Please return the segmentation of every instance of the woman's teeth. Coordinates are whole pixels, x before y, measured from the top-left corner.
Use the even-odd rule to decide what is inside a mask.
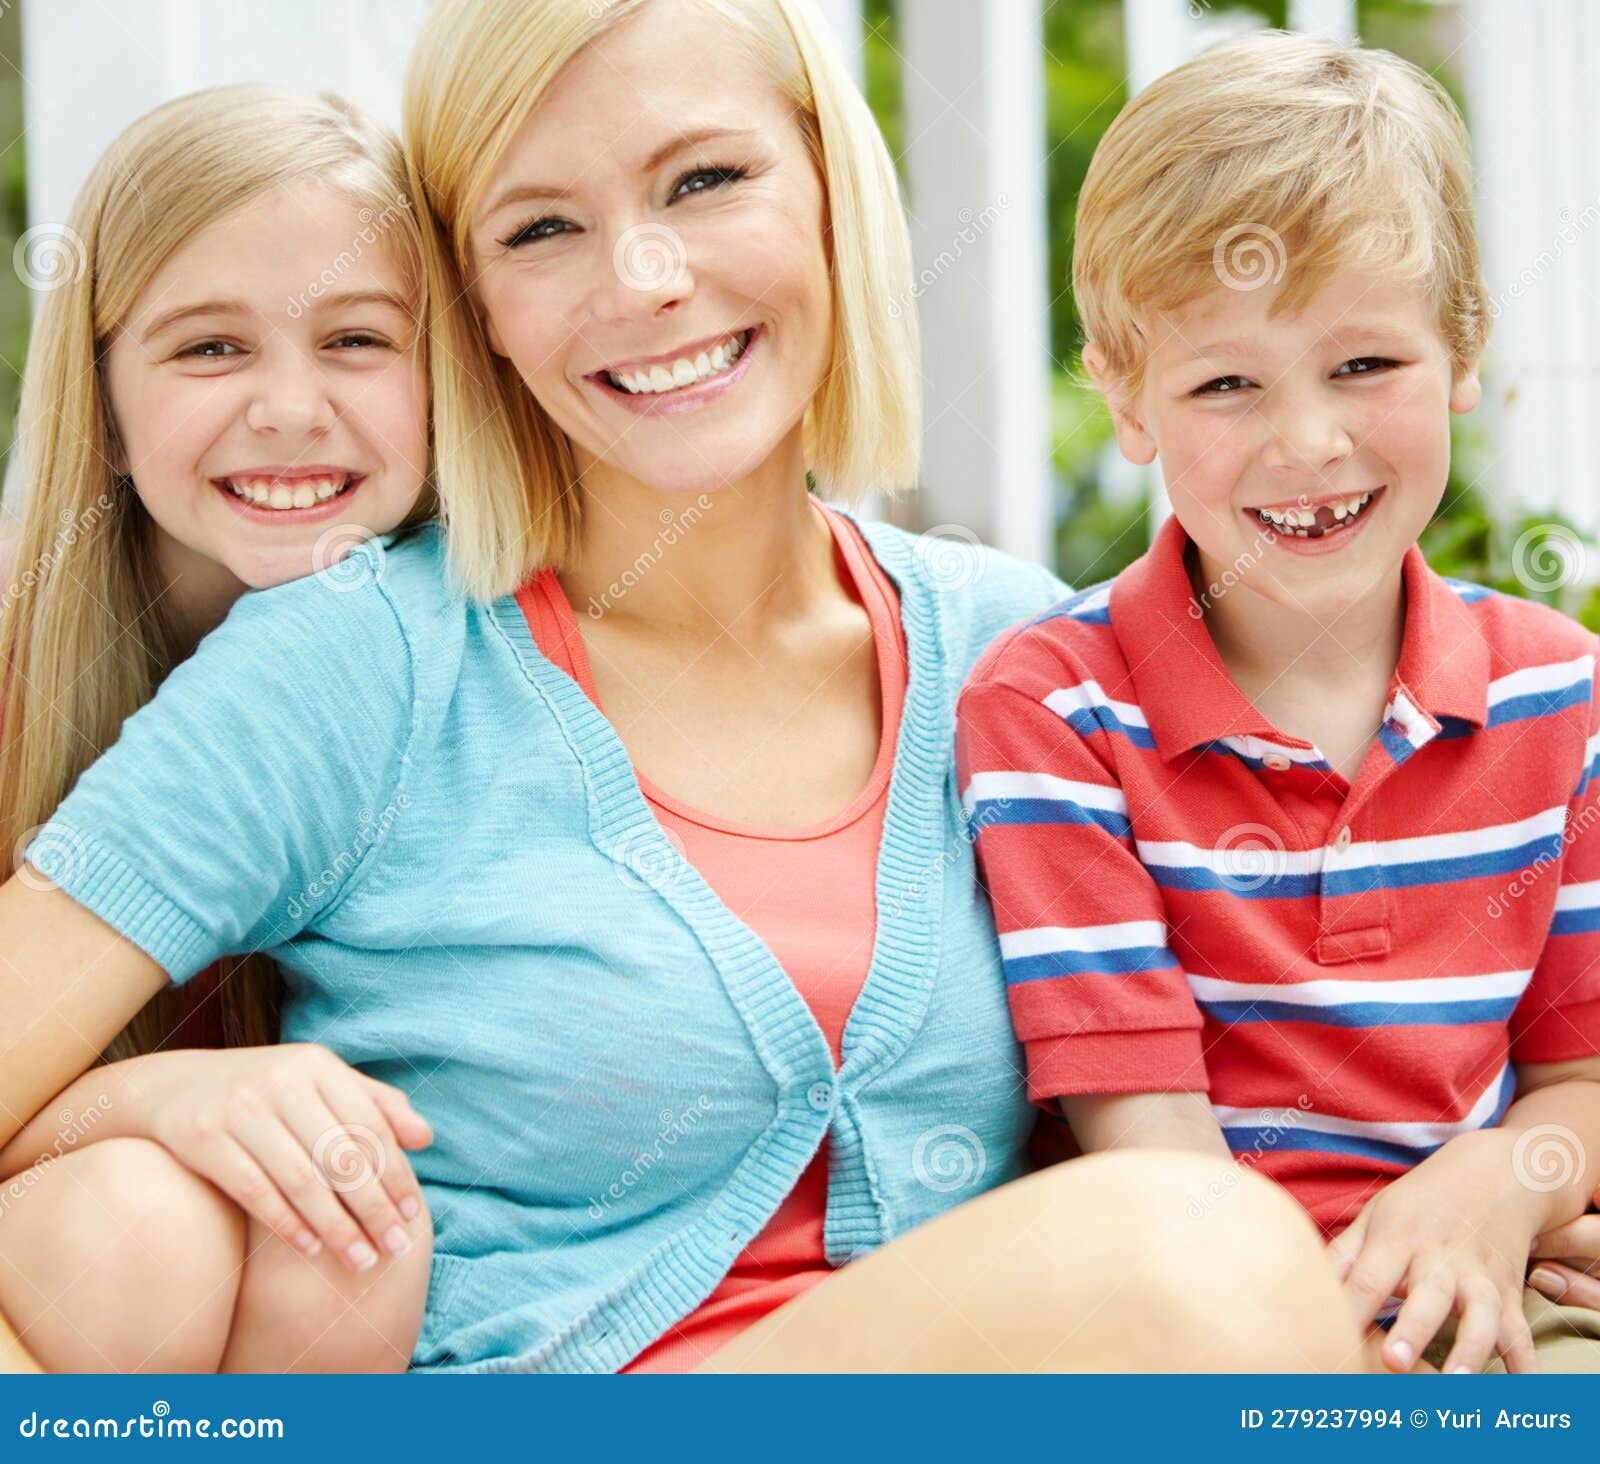
[[[1279,529],[1303,538],[1319,538],[1346,529],[1364,512],[1374,496],[1369,492],[1331,503],[1323,503],[1315,508],[1257,509],[1252,511],[1263,526]]]
[[[753,333],[753,327],[729,337],[708,352],[703,351],[693,358],[679,358],[668,367],[658,365],[645,372],[619,374],[608,371],[602,373],[613,387],[631,394],[658,394],[697,384],[730,369],[746,348]]]
[[[231,477],[223,480],[235,495],[256,506],[272,509],[303,509],[336,496],[345,491],[353,480],[353,475],[331,475],[296,479],[291,482],[274,478]]]

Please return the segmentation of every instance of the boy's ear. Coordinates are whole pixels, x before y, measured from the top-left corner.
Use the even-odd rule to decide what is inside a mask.
[[[1481,401],[1482,391],[1476,360],[1469,367],[1454,373],[1448,403],[1451,412],[1461,414],[1469,413],[1477,407]]]
[[[1135,413],[1118,380],[1113,377],[1103,352],[1095,343],[1089,343],[1083,350],[1084,364],[1095,386],[1105,401],[1112,417],[1120,451],[1127,460],[1143,467],[1154,461],[1157,454],[1155,442]]]

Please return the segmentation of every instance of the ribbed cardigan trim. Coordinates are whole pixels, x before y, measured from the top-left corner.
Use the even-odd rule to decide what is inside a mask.
[[[669,839],[640,790],[630,759],[615,730],[575,681],[540,652],[514,594],[494,601],[488,613],[516,652],[529,681],[550,707],[584,773],[591,841],[657,892],[694,932],[747,1025],[758,1055],[778,1087],[778,1112],[700,1221],[663,1244],[608,1296],[532,1353],[470,1365],[470,1371],[615,1372],[704,1299],[786,1196],[831,1129],[832,1151],[824,1235],[826,1256],[835,1267],[893,1237],[896,1224],[870,1173],[855,1096],[898,1058],[919,1028],[929,1005],[941,924],[943,881],[927,877],[941,853],[942,807],[953,728],[954,687],[943,656],[938,597],[912,569],[910,542],[901,530],[834,508],[858,527],[879,564],[897,585],[907,650],[908,676],[876,872],[877,931],[869,971],[844,1030],[837,1074],[825,1036],[805,1000],[766,945],[725,904]],[[815,1111],[806,1095],[820,1081],[833,1086],[829,1110]]]

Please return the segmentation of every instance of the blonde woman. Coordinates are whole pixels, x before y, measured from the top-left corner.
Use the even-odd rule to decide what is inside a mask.
[[[414,1367],[474,1371],[1343,1367],[1359,1347],[1332,1272],[1293,1203],[1218,1157],[1119,1154],[1025,1175],[1028,1105],[990,911],[980,892],[950,764],[955,693],[988,639],[1065,593],[1043,569],[916,539],[823,502],[911,481],[920,426],[908,247],[889,157],[811,0],[445,0],[418,41],[405,102],[414,195],[426,215],[441,527],[351,553],[361,582],[340,592],[319,576],[245,600],[76,787],[0,893],[0,998],[26,1018],[0,1058],[0,1113],[40,1107],[140,1001],[238,944],[264,943],[289,974],[285,1038],[315,1037],[411,1092],[436,1136],[415,1158],[437,1235]],[[63,974],[93,955],[94,1001],[61,999]],[[161,812],[181,792],[210,835]],[[215,1277],[190,1265],[182,1285],[201,1297]]]
[[[142,117],[111,146],[81,191],[34,334],[25,380],[26,492],[0,628],[6,674],[0,772],[5,848],[21,849],[93,760],[242,595],[335,566],[354,542],[413,523],[430,512],[420,239],[398,142],[339,99],[264,87],[228,87],[180,98]],[[225,1362],[373,1367],[378,1333],[344,1307],[372,1278],[331,1254],[361,1238],[380,1239],[417,1186],[402,1159],[386,1181],[322,1188],[292,1206],[282,1188],[312,1166],[315,1137],[339,1121],[329,1110],[299,1150],[271,1122],[272,1111],[344,1108],[347,1123],[369,1114],[371,1082],[320,1047],[275,1048],[277,975],[264,955],[246,953],[144,1003],[69,1104],[54,1105],[0,1150],[4,1304],[56,1364],[96,1369],[195,1361],[146,1325],[170,1276],[141,1250],[141,1231],[154,1224],[186,1226],[199,1253],[233,1263],[223,1294],[248,1327],[248,1340],[228,1342],[215,1305],[193,1319],[194,1333]],[[332,1241],[324,1279],[297,1265],[291,1287],[274,1277],[293,1256],[275,1243],[243,1256],[245,1210],[310,1251]],[[96,1010],[99,976],[92,962],[71,971],[71,1008]],[[395,1102],[399,1132],[415,1143],[421,1121]],[[69,1332],[58,1305],[94,1298]],[[100,1264],[84,1270],[71,1247],[96,1248]]]

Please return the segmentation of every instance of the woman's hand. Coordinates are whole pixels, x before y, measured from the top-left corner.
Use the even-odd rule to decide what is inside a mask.
[[[1395,1179],[1369,1201],[1353,1223],[1330,1243],[1329,1254],[1355,1306],[1359,1323],[1365,1330],[1391,1295],[1405,1298],[1380,1352],[1385,1365],[1393,1371],[1410,1372],[1447,1317],[1458,1317],[1455,1340],[1441,1371],[1479,1371],[1498,1352],[1509,1373],[1538,1371],[1531,1333],[1521,1306],[1529,1244],[1544,1221],[1547,1197],[1516,1182],[1511,1137],[1501,1130],[1482,1130],[1452,1139],[1415,1168]]]
[[[1600,1310],[1600,1215],[1594,1212],[1600,1205],[1600,1189],[1591,1200],[1591,1211],[1568,1223],[1554,1228],[1537,1237],[1531,1252],[1534,1266],[1527,1283],[1553,1302]]]
[[[160,1144],[297,1250],[315,1256],[326,1243],[349,1269],[359,1271],[376,1264],[381,1252],[402,1255],[409,1245],[404,1226],[422,1208],[418,1182],[402,1150],[422,1148],[432,1142],[432,1131],[401,1090],[366,1076],[320,1044],[302,1043],[266,1047],[162,1052],[130,1061],[125,1084],[136,1112],[123,1121]]]

